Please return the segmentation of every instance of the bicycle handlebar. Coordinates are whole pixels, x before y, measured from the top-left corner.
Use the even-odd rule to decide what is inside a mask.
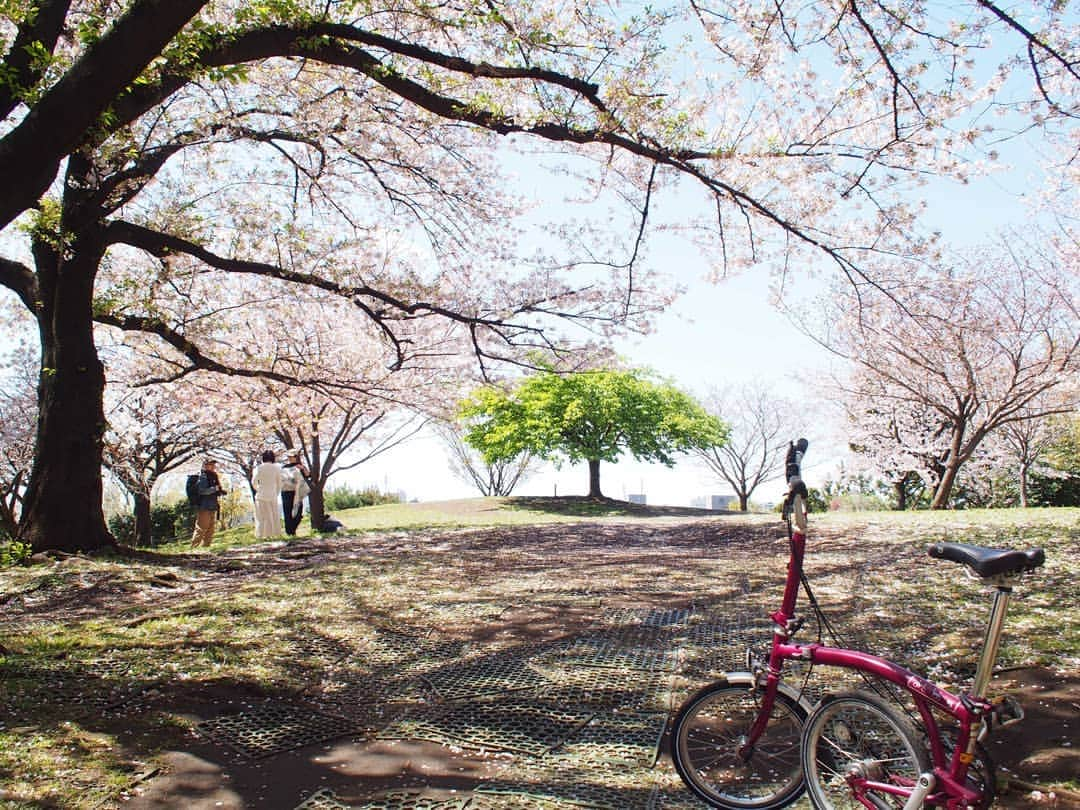
[[[789,487],[789,492],[796,492],[806,498],[808,494],[801,475],[801,466],[802,460],[808,447],[808,441],[804,437],[790,443],[786,461],[786,477]]]
[[[789,490],[784,502],[783,511],[783,519],[789,523],[794,510],[799,529],[805,532],[805,524],[806,502],[809,496],[807,488],[801,477],[801,466],[802,460],[808,447],[808,441],[804,437],[790,443],[786,459],[786,477]],[[802,503],[799,508],[795,508],[796,498],[801,498]]]

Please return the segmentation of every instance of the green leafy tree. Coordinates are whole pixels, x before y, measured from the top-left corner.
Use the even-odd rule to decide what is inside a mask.
[[[684,392],[639,370],[622,371],[604,370],[561,375],[547,370],[526,378],[510,392],[491,387],[478,390],[463,405],[461,415],[468,426],[464,440],[491,462],[513,458],[525,452],[546,460],[565,458],[572,463],[587,462],[589,469],[589,497],[601,497],[600,462],[616,463],[623,453],[630,453],[635,459],[673,466],[676,455],[699,448],[724,445],[729,428]]]

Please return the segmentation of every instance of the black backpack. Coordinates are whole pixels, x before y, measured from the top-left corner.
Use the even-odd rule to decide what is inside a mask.
[[[199,490],[199,484],[200,474],[193,474],[187,476],[186,483],[186,493],[189,504],[193,507],[198,507],[200,501]]]

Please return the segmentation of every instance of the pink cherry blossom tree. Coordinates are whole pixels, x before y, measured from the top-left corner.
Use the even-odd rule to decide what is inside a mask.
[[[325,494],[332,475],[353,469],[395,448],[422,429],[426,421],[420,414],[372,397],[335,395],[294,388],[285,390],[282,386],[267,385],[260,395],[260,414],[268,431],[278,446],[298,450],[309,474],[309,516],[312,527],[317,529],[326,521]]]
[[[856,366],[841,391],[845,394],[838,401],[843,413],[844,438],[848,446],[856,455],[856,471],[880,475],[892,490],[894,508],[901,511],[916,505],[928,486],[932,489],[943,473],[940,444],[947,425],[933,406],[894,397],[889,383]],[[850,395],[858,390],[859,396]]]
[[[1077,403],[1074,380],[1080,363],[1080,335],[1076,330],[1077,260],[1075,253],[1052,256],[1020,253],[1022,242],[1017,238],[973,253],[942,272],[915,274],[887,295],[839,289],[827,312],[834,331],[819,335],[830,348],[851,362],[855,372],[838,384],[853,420],[866,424],[856,442],[872,453],[876,443],[864,441],[870,435],[884,451],[882,466],[901,474],[914,470],[928,476],[934,488],[931,508],[945,508],[960,470],[989,437],[1011,426],[1073,411]]]
[[[343,328],[344,319],[333,317],[334,309],[290,307],[292,319],[272,317],[248,324],[244,346],[259,347],[261,356],[257,362],[279,369],[287,380],[291,374],[304,375],[309,385],[291,384],[278,380],[240,375],[227,377],[205,371],[183,376],[197,391],[198,410],[208,424],[217,425],[217,442],[213,449],[249,480],[262,450],[271,449],[282,457],[287,449],[300,450],[308,474],[311,525],[319,527],[326,517],[324,494],[332,476],[355,468],[391,450],[420,430],[441,402],[454,401],[456,388],[462,384],[457,361],[441,361],[428,367],[418,364],[392,371],[379,365],[380,353],[358,333]],[[152,343],[144,344],[160,374],[170,374],[170,363]],[[435,346],[434,335],[422,338]],[[244,334],[242,329],[221,336]]]
[[[197,412],[190,409],[191,393],[183,383],[148,387],[132,387],[114,383],[106,391],[108,427],[104,435],[103,460],[105,466],[132,499],[136,544],[151,545],[151,502],[156,483],[168,473],[191,465],[219,443],[226,426],[197,421]]]
[[[33,463],[33,441],[36,412],[36,385],[37,369],[33,356],[25,350],[16,350],[0,370],[0,537],[16,537],[25,486]]]

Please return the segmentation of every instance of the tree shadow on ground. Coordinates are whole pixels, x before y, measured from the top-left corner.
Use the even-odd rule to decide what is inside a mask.
[[[692,610],[693,620],[723,630],[728,645],[718,648],[715,633],[686,630],[678,689],[702,686],[717,671],[741,666],[744,644],[768,645],[769,615],[781,594],[788,541],[779,525],[703,520],[638,524],[584,520],[560,524],[351,536],[176,557],[141,556],[129,570],[113,566],[74,566],[54,583],[8,601],[26,619],[79,625],[85,619],[113,618],[108,644],[94,636],[73,647],[44,626],[37,637],[22,625],[22,653],[0,658],[0,709],[17,709],[19,723],[60,744],[86,745],[83,762],[93,755],[94,733],[116,746],[119,761],[161,763],[161,772],[140,782],[128,808],[292,808],[322,785],[343,801],[358,802],[384,789],[472,790],[493,779],[521,795],[545,793],[560,807],[573,803],[579,774],[534,771],[540,758],[491,751],[500,739],[524,740],[535,708],[526,699],[557,695],[564,705],[582,698],[606,711],[645,694],[653,675],[599,677],[596,657],[618,639],[633,642],[674,609]],[[815,533],[808,569],[828,614],[851,636],[867,635],[871,650],[894,645],[900,654],[924,651],[956,612],[957,600],[941,598],[952,571],[928,560],[923,546],[846,531]],[[1076,682],[1039,671],[1014,686],[1038,718],[991,752],[1020,776],[1075,773],[1073,750],[1067,739]],[[248,761],[194,731],[197,723],[274,709],[306,719],[315,713],[353,718],[366,731]],[[410,711],[431,730],[453,722],[453,743],[379,738],[400,712]],[[599,770],[586,773],[620,810],[654,806],[642,784],[628,785]],[[496,713],[442,717],[459,701],[505,701],[513,739]],[[650,773],[680,792],[669,762]],[[488,745],[484,756],[467,749],[465,737]],[[251,650],[248,622],[264,631]],[[203,619],[224,620],[211,637]],[[180,617],[200,618],[152,626],[148,622]]]

